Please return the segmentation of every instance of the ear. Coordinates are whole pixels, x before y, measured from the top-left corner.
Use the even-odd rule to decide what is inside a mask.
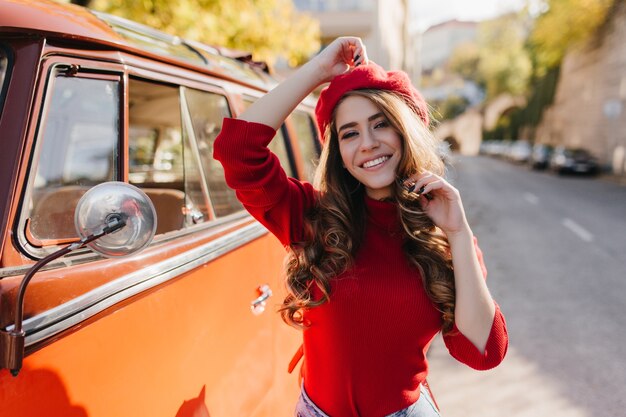
[[[206,386],[205,384],[202,388],[200,393],[198,397],[200,400],[204,401],[206,392]]]

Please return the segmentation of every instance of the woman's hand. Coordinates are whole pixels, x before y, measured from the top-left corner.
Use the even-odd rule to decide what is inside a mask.
[[[472,232],[467,222],[459,191],[441,177],[429,171],[414,175],[404,181],[404,186],[411,185],[414,191],[420,195],[420,202],[423,209],[432,220],[446,235],[450,247],[450,251],[453,267],[455,287],[455,324],[460,332],[471,342],[482,355],[487,355],[486,348],[489,341],[496,311],[496,307],[487,287],[474,242]]]
[[[413,176],[404,181],[405,184],[414,184],[413,188],[420,196],[420,202],[423,209],[433,222],[438,227],[450,238],[459,233],[467,232],[469,229],[459,191],[455,188],[443,178],[429,171],[424,172]]]
[[[341,37],[336,39],[311,60],[309,64],[317,66],[317,73],[320,78],[320,84],[332,80],[335,76],[340,75],[359,65],[368,63],[366,49],[360,38],[356,37]]]
[[[354,67],[368,62],[365,47],[360,39],[356,37],[342,37],[336,39],[315,57],[268,93],[256,101],[237,118],[248,121],[265,124],[277,130],[288,116],[303,99],[322,83],[329,81],[337,75],[344,73]]]

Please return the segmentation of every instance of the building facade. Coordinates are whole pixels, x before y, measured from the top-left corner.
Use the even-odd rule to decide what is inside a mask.
[[[407,0],[341,0],[294,0],[294,4],[299,11],[308,13],[314,18],[319,20],[323,46],[327,45],[336,37],[349,35],[361,37],[366,45],[369,58],[387,69],[401,69],[407,72],[415,82],[420,77],[415,54],[417,50],[410,29],[410,15]]]
[[[451,98],[464,99],[469,107],[480,104],[485,98],[484,91],[474,82],[464,79],[448,70],[447,65],[455,50],[463,45],[476,42],[479,22],[450,20],[432,26],[423,33],[421,40],[421,51],[418,65],[424,81],[420,88],[426,100],[432,103],[441,103]]]
[[[445,64],[457,47],[467,42],[474,42],[477,36],[478,22],[451,20],[432,26],[424,32],[422,39],[421,68],[423,72],[428,72]]]

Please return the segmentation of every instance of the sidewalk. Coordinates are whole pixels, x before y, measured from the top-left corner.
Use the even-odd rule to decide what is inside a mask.
[[[439,336],[431,348],[429,354],[430,369],[428,381],[443,417],[591,417],[593,414],[580,404],[576,404],[567,393],[567,381],[560,381],[543,370],[535,363],[517,352],[514,346],[509,348],[507,356],[502,364],[493,370],[480,372],[463,365],[451,358]],[[608,416],[617,416],[610,411],[604,410],[599,415]]]

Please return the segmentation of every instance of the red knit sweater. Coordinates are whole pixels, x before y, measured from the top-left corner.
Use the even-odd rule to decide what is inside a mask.
[[[426,352],[441,327],[441,315],[424,292],[419,271],[409,264],[402,251],[402,233],[395,204],[366,198],[368,218],[364,239],[351,269],[331,280],[331,301],[305,312],[305,318],[312,324],[303,332],[305,388],[310,397],[324,412],[333,417],[381,417],[407,407],[419,399],[419,386],[426,378],[428,371]],[[277,158],[266,148],[276,132],[268,126],[226,118],[222,131],[216,140],[214,155],[224,166],[226,179],[248,211],[271,231],[285,245],[302,240],[303,213],[315,203],[316,192],[309,183],[286,177]],[[469,340],[455,328],[451,335],[444,336],[444,342],[453,357],[475,369],[489,369],[499,364],[505,356],[508,344],[505,320],[496,304],[496,313],[484,354],[479,352]],[[485,274],[481,251],[476,247]]]

